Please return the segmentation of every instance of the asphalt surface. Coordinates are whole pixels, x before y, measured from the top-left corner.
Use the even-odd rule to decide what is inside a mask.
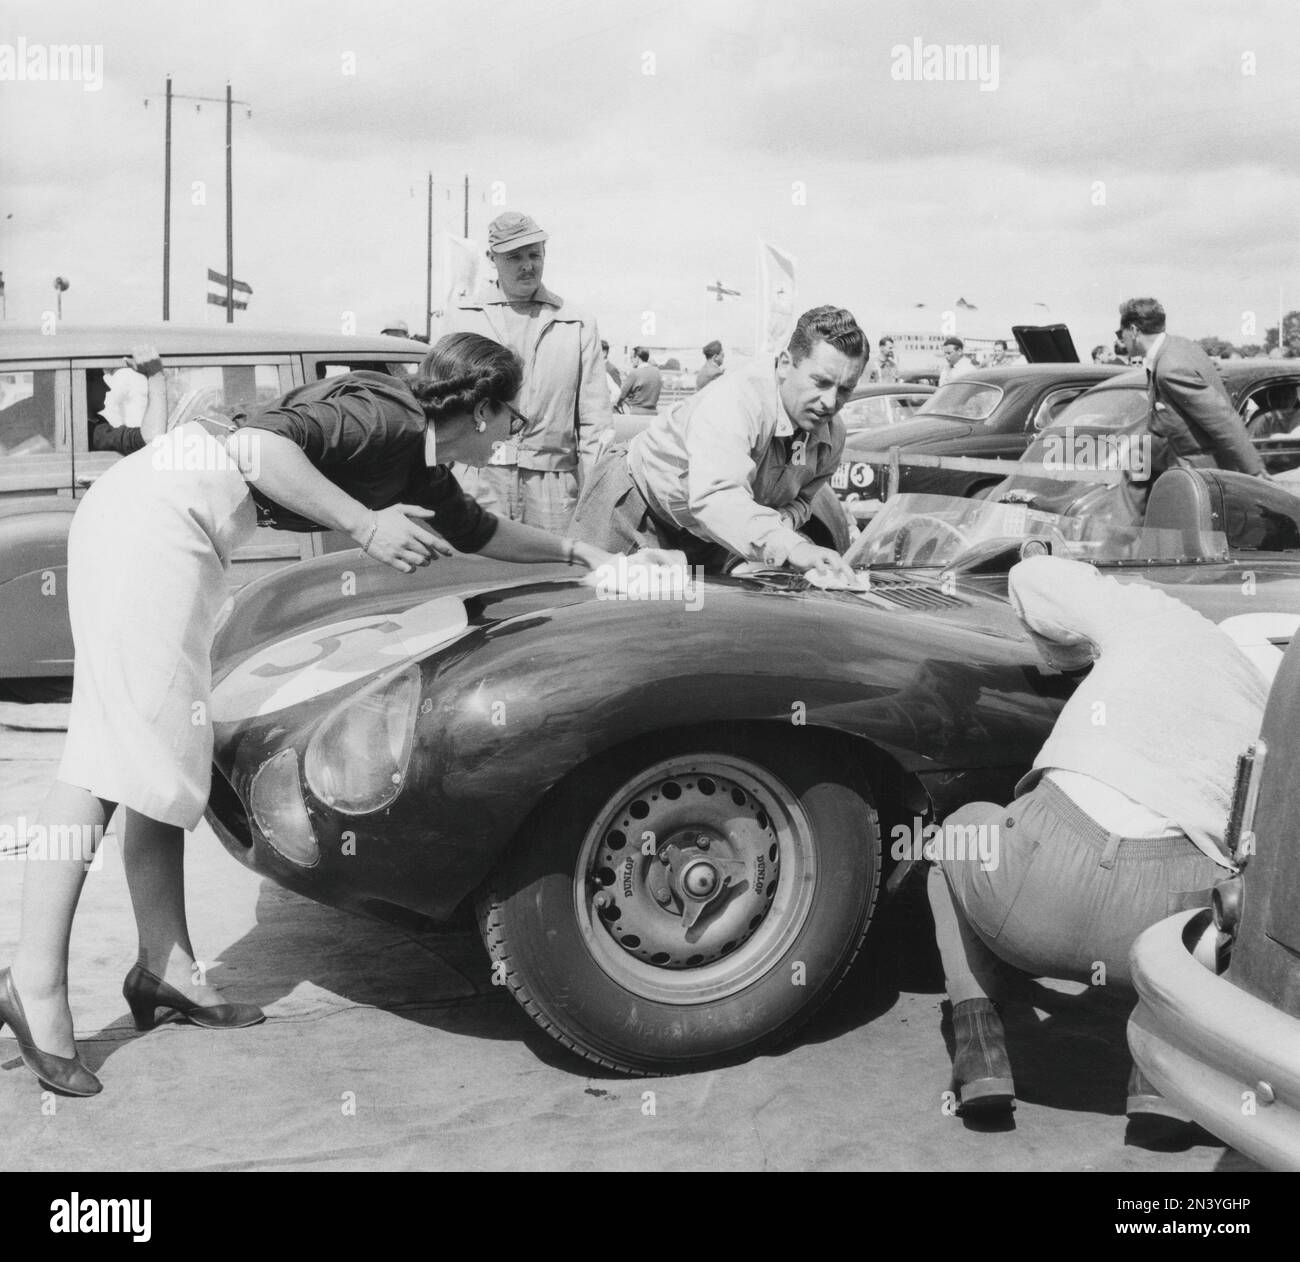
[[[116,837],[109,836],[103,868],[89,875],[71,946],[72,1001],[80,1050],[106,1089],[89,1101],[47,1095],[23,1066],[7,1028],[0,1036],[0,1168],[7,1170],[595,1170],[1198,1171],[1255,1169],[1245,1158],[1215,1143],[1159,1153],[1128,1145],[1122,1110],[1129,1062],[1123,1034],[1128,1005],[1117,996],[1064,983],[1026,983],[1023,1000],[1008,1009],[1008,1037],[1020,1098],[1013,1124],[979,1129],[944,1111],[950,1063],[940,975],[919,888],[876,922],[863,955],[830,1004],[792,1046],[741,1065],[687,1076],[635,1080],[593,1072],[537,1030],[510,997],[492,985],[487,957],[470,926],[439,933],[407,933],[311,903],[253,875],[228,856],[205,826],[187,840],[187,886],[192,934],[213,982],[233,998],[260,1003],[270,1020],[249,1030],[221,1032],[174,1024],[137,1034],[119,991],[136,946]],[[0,728],[0,825],[34,816],[57,766],[63,733]],[[0,965],[9,959],[17,932],[21,865],[0,861]],[[3,707],[0,722],[58,724],[63,707]]]

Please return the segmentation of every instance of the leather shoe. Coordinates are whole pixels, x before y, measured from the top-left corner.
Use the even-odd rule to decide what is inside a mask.
[[[79,1055],[61,1057],[40,1051],[34,1043],[20,998],[13,984],[10,970],[6,969],[0,979],[0,1027],[6,1023],[11,1027],[24,1063],[43,1084],[56,1090],[74,1096],[92,1096],[102,1091],[102,1082],[81,1063]]]
[[[252,1026],[265,1020],[265,1013],[253,1004],[225,1003],[207,1006],[195,1003],[178,990],[137,963],[128,973],[123,984],[123,995],[131,1010],[137,1030],[147,1031],[175,1016],[205,1028],[228,1029]]]
[[[1015,1091],[1002,1023],[993,1002],[983,998],[960,1002],[953,1007],[954,1052],[953,1077],[962,1116],[984,1115],[1009,1111],[1014,1108]]]

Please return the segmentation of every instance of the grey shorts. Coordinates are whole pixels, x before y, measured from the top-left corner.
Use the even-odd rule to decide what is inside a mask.
[[[966,805],[945,821],[943,830],[965,826],[967,858],[941,854],[938,861],[969,924],[998,957],[1029,974],[1132,987],[1127,956],[1137,934],[1180,909],[1208,905],[1211,887],[1227,873],[1185,837],[1158,840],[1128,839],[1107,832],[1054,783],[1046,779],[1004,808],[985,801]],[[978,839],[969,828],[982,829],[981,856],[969,857]]]

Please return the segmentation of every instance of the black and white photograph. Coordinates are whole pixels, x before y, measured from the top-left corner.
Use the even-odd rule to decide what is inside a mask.
[[[32,1230],[172,1243],[193,1232],[163,1173],[848,1172],[959,1176],[898,1187],[899,1207],[971,1195],[970,1173],[1072,1172],[1094,1235],[1249,1235],[1266,1203],[1250,1175],[1300,1166],[1300,594],[1300,10],[1286,0],[805,0],[226,1],[6,0],[0,12],[0,1171],[59,1179],[31,1213]]]

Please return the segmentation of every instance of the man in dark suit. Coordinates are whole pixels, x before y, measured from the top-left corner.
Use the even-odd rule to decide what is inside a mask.
[[[1231,402],[1227,389],[1209,357],[1194,341],[1165,333],[1166,313],[1158,301],[1151,298],[1135,298],[1122,303],[1117,336],[1130,357],[1140,354],[1148,375],[1149,423],[1153,437],[1162,440],[1152,458],[1156,472],[1178,463],[1222,468],[1268,477],[1263,464]]]

